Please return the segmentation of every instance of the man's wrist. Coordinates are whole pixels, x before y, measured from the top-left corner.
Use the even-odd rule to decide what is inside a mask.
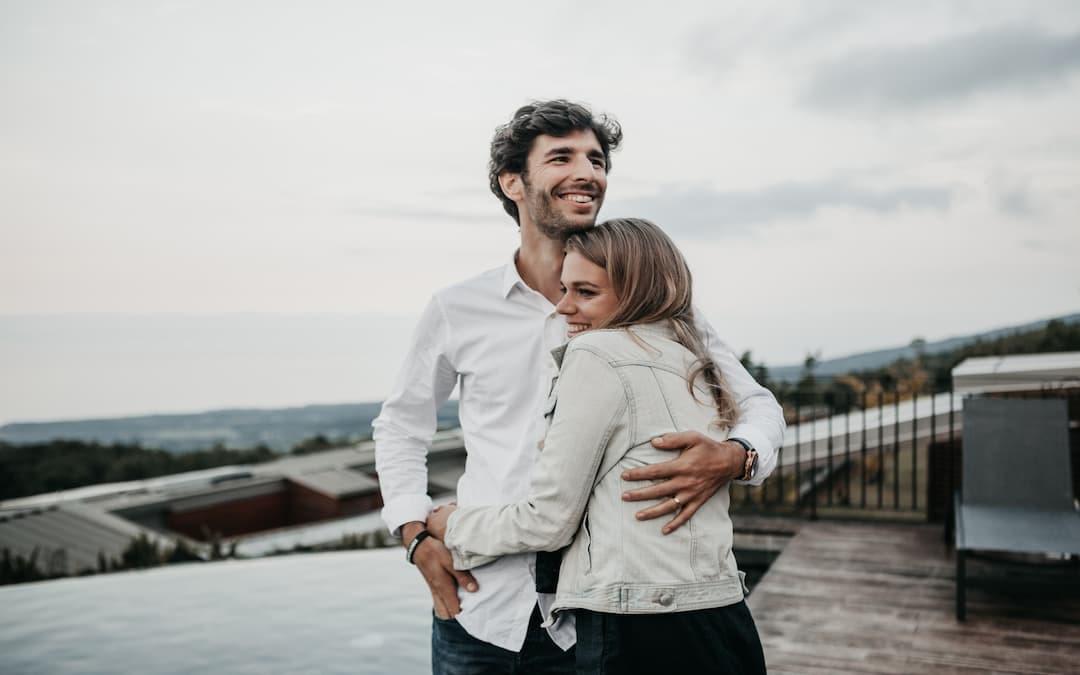
[[[752,477],[756,467],[757,454],[751,444],[743,438],[732,437],[727,440],[741,446],[743,451],[740,455],[741,460],[737,468],[733,480],[748,480]]]
[[[431,537],[431,533],[426,530],[422,530],[413,538],[406,550],[406,560],[411,564],[416,564],[414,558],[415,553],[425,540]]]
[[[400,530],[403,547],[407,549],[418,534],[426,529],[426,523],[419,521],[411,521],[401,526]]]

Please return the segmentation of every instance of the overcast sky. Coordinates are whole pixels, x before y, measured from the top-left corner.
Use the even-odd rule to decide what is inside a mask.
[[[468,3],[240,2],[0,2],[0,315],[75,313],[349,313],[414,317],[434,289],[509,260],[517,232],[487,188],[486,161],[491,131],[530,98],[569,97],[619,118],[627,139],[614,159],[604,216],[649,216],[673,234],[692,263],[699,303],[731,344],[779,366],[820,349],[825,357],[1002,326],[1080,310],[1080,6],[1077,2],[667,2],[651,13],[619,3]],[[382,375],[361,397],[378,397],[390,385]]]

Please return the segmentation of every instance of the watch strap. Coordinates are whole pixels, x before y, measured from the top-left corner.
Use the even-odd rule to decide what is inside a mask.
[[[726,440],[738,443],[746,450],[747,455],[744,467],[743,472],[736,480],[746,481],[752,478],[757,462],[757,453],[749,442],[741,438],[731,437]]]

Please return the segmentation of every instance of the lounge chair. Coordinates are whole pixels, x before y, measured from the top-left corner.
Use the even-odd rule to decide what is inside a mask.
[[[966,558],[970,551],[985,551],[1040,554],[1080,554],[1080,515],[1074,502],[1070,460],[1067,404],[1064,399],[1039,400],[971,398],[965,401],[963,416],[963,481],[955,503],[956,617],[960,622],[966,619]]]

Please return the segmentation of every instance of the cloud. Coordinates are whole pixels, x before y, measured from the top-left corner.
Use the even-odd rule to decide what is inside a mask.
[[[652,219],[672,233],[710,237],[727,237],[748,234],[755,227],[783,219],[794,220],[812,218],[820,209],[829,207],[852,208],[885,214],[906,208],[944,210],[950,206],[953,192],[945,187],[907,186],[885,189],[872,189],[841,181],[799,182],[782,183],[751,191],[723,191],[700,187],[666,189],[657,194],[620,202],[619,209],[626,214]]]
[[[348,209],[348,212],[353,215],[373,217],[391,220],[409,221],[469,223],[477,224],[500,223],[504,224],[513,222],[511,218],[497,206],[493,206],[491,210],[483,212],[475,211],[460,211],[444,209],[428,209],[390,206],[392,207],[365,207]]]
[[[916,107],[961,98],[982,92],[1022,87],[1059,78],[1080,67],[1080,32],[1064,35],[1054,35],[1034,28],[1013,26],[951,37],[918,45],[867,49],[850,52],[842,58],[825,64],[813,75],[804,93],[804,101],[816,107],[835,108],[854,106],[875,108]]]

